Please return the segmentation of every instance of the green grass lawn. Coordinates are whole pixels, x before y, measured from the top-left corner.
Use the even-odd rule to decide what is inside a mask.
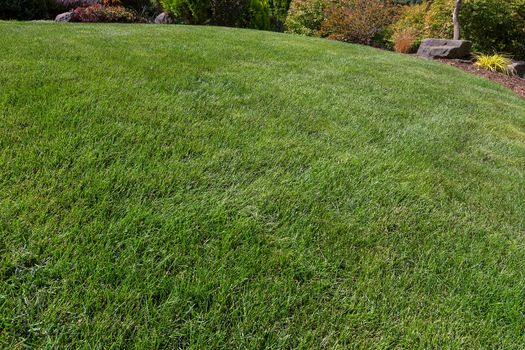
[[[525,345],[525,101],[504,87],[441,64],[360,46],[274,33],[211,27],[137,25],[101,25],[0,22],[0,348],[167,349],[349,349],[482,348],[523,349]]]

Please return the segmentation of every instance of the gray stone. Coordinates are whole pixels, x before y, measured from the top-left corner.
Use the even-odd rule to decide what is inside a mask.
[[[74,22],[78,21],[78,16],[76,13],[72,12],[65,12],[67,13],[63,13],[56,16],[55,21],[58,22]]]
[[[522,78],[525,78],[525,61],[519,61],[515,62],[512,62],[514,63],[510,65],[509,68],[511,68],[516,75]]]
[[[154,19],[154,23],[159,24],[173,24],[174,22],[173,17],[167,12],[162,12]]]
[[[459,40],[437,39],[425,39],[421,44],[418,50],[417,55],[421,57],[428,58],[439,58],[456,59],[467,58],[471,55],[472,45],[471,41]]]

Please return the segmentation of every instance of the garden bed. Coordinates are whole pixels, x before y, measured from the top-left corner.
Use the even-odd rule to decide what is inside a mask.
[[[505,74],[497,72],[494,72],[484,69],[478,67],[472,63],[464,62],[466,61],[461,60],[439,59],[438,61],[461,69],[465,71],[476,75],[481,76],[496,82],[509,88],[518,94],[525,99],[525,79],[521,78],[517,76],[509,76]]]

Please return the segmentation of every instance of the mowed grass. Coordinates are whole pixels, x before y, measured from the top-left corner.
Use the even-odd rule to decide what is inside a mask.
[[[525,100],[496,84],[440,64],[360,46],[274,33],[209,27],[134,25],[100,25],[0,22],[0,348],[143,349],[461,349],[488,348],[524,349],[525,343]]]

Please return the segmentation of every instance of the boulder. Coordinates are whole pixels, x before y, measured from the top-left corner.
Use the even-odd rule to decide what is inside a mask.
[[[516,75],[522,78],[525,78],[525,61],[516,61],[518,62],[514,62],[508,67],[510,68],[514,71]]]
[[[72,12],[65,12],[67,13],[62,13],[56,16],[55,21],[58,22],[74,22],[78,21],[78,16],[76,13]]]
[[[166,12],[162,12],[154,19],[154,23],[159,24],[173,24],[174,22],[174,21],[170,13]]]
[[[425,39],[421,44],[418,50],[417,55],[421,57],[428,58],[435,58],[458,59],[466,58],[471,56],[472,44],[470,41],[460,40],[434,39]]]

